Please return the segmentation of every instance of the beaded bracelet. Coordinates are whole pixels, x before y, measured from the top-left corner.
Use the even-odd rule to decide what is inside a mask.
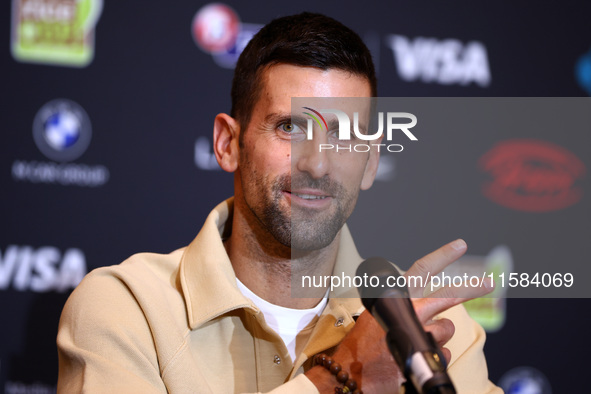
[[[333,360],[332,358],[327,356],[327,355],[323,353],[316,355],[315,360],[316,365],[322,366],[329,370],[331,374],[335,375],[337,381],[345,385],[341,388],[342,387],[335,387],[335,394],[345,394],[349,393],[356,394],[364,394],[361,390],[357,388],[357,384],[355,380],[351,378],[349,378],[349,374],[345,371],[343,371],[341,365]]]

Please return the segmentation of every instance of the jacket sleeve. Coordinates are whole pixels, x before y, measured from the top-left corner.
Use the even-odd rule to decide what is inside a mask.
[[[494,385],[488,378],[488,371],[483,349],[486,337],[484,329],[470,317],[463,305],[458,305],[439,315],[449,319],[453,322],[456,330],[451,340],[444,346],[450,349],[452,358],[448,367],[448,373],[457,390],[458,394],[484,394],[488,393],[493,394],[503,393],[502,389]]]
[[[166,388],[160,377],[158,361],[148,323],[124,283],[113,276],[102,275],[99,269],[88,275],[75,290],[66,303],[60,320],[57,340],[59,361],[58,393],[101,392],[152,393],[166,393]]]

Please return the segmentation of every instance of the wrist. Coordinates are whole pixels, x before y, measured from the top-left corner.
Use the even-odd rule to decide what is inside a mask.
[[[311,369],[312,373],[311,376],[317,379],[315,381],[311,379],[321,393],[326,392],[348,394],[362,394],[361,390],[358,386],[357,382],[342,365],[332,358],[324,354],[319,354],[314,357],[314,361],[315,367]]]
[[[322,366],[318,365],[312,368],[305,373],[306,377],[313,383],[321,394],[334,394],[334,390],[336,383],[335,377],[327,370]]]

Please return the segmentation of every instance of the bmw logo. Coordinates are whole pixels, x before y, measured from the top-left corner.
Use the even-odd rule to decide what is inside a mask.
[[[35,142],[40,151],[47,157],[52,160],[63,162],[74,160],[81,156],[87,149],[91,139],[91,125],[88,116],[82,107],[71,100],[57,99],[49,102],[42,107],[36,114],[33,125],[33,134]]]

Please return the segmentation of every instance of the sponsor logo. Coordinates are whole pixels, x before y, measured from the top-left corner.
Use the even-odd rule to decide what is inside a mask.
[[[87,272],[85,255],[80,249],[74,248],[67,249],[62,253],[57,247],[46,246],[36,249],[30,246],[9,245],[4,252],[0,251],[0,290],[6,290],[10,288],[19,291],[48,292],[49,291],[64,292],[77,286]]]
[[[91,63],[94,55],[94,30],[102,11],[103,0],[13,0],[12,5],[11,51],[13,56],[17,61],[69,66],[84,67]]]
[[[228,6],[223,4],[216,3],[209,4],[200,9],[195,16],[192,25],[193,37],[200,48],[206,52],[215,53],[229,50],[234,46],[240,29],[240,21],[238,16],[234,10]]]
[[[498,143],[479,160],[479,167],[490,176],[491,180],[484,184],[482,190],[484,195],[492,201],[505,207],[521,211],[532,212],[546,212],[560,210],[577,203],[582,197],[583,191],[576,183],[584,176],[586,170],[584,165],[579,158],[567,150],[550,142],[530,139],[516,139],[503,141]]]
[[[491,274],[496,278],[504,272],[507,276],[512,272],[514,264],[510,249],[504,245],[499,245],[491,250],[488,255],[484,256],[470,255],[465,255],[445,269],[447,274],[454,276],[461,276],[465,274],[472,276],[480,276],[484,272]],[[507,289],[497,285],[492,293],[484,297],[465,302],[464,305],[472,318],[476,321],[488,332],[494,332],[500,330],[504,326],[506,318],[506,293]]]
[[[499,386],[503,389],[506,394],[552,394],[550,383],[544,374],[538,370],[532,367],[527,367],[525,366],[512,369],[504,374],[499,381]]]
[[[404,147],[400,144],[342,144],[352,139],[351,133],[352,128],[356,140],[371,141],[375,141],[381,139],[384,134],[384,112],[377,112],[378,130],[374,133],[369,133],[365,125],[360,125],[359,116],[358,112],[353,112],[353,128],[351,126],[351,121],[349,117],[345,112],[335,109],[327,109],[315,110],[309,107],[302,107],[310,112],[302,112],[313,119],[306,119],[306,140],[313,140],[314,121],[320,129],[329,132],[328,124],[322,114],[331,114],[335,116],[338,122],[338,141],[333,143],[319,143],[319,152],[328,150],[356,152],[367,152],[374,146],[379,152],[383,148],[389,152],[401,152]],[[387,141],[392,141],[395,130],[401,131],[409,140],[414,141],[418,140],[414,134],[409,130],[418,124],[416,116],[410,113],[402,112],[386,112],[386,137]],[[394,122],[395,119],[404,119],[410,121],[405,123]],[[302,137],[294,133],[295,137],[291,137],[296,141]]]
[[[482,87],[488,87],[491,82],[491,74],[485,45],[477,41],[465,43],[455,39],[441,39],[422,37],[410,38],[400,35],[389,35],[386,39],[386,45],[392,50],[398,74],[401,79],[408,82],[420,81],[426,83],[435,83],[445,85],[464,85],[475,84]]]
[[[101,165],[95,166],[89,166],[81,164],[62,164],[42,162],[17,160],[13,162],[11,173],[14,180],[19,181],[35,183],[39,183],[58,184],[66,186],[71,185],[91,187],[103,186],[109,180],[109,172],[107,168]]]
[[[33,135],[35,143],[41,152],[47,157],[52,160],[62,162],[74,160],[80,157],[86,150],[90,144],[92,132],[90,121],[86,113],[83,108],[74,102],[69,100],[58,99],[45,104],[36,114],[33,125]]]
[[[55,385],[53,386],[47,384],[39,383],[27,383],[11,381],[6,381],[4,394],[55,394],[57,389]]]
[[[591,96],[591,50],[580,57],[576,64],[575,69],[575,74],[577,81],[582,88]]]
[[[221,3],[213,3],[203,6],[194,16],[191,29],[194,41],[204,52],[211,54],[216,64],[224,68],[234,68],[239,56],[250,40],[262,26],[258,24],[241,23],[238,14],[230,7]]]
[[[379,161],[378,169],[376,175],[376,181],[386,182],[391,181],[396,177],[396,163],[395,158],[391,156],[381,155]]]
[[[49,159],[60,163],[17,160],[13,162],[11,173],[14,180],[36,183],[53,183],[58,184],[96,187],[105,184],[109,178],[109,172],[107,168],[101,165],[90,166],[84,164],[64,163],[78,158],[83,155],[89,146],[92,135],[91,123],[88,116],[82,107],[73,101],[58,98],[47,103],[37,112],[33,124],[33,138],[39,150]]]
[[[218,163],[214,153],[212,151],[212,145],[207,137],[199,137],[196,141],[194,147],[194,162],[197,168],[208,171],[211,170],[221,170]]]

